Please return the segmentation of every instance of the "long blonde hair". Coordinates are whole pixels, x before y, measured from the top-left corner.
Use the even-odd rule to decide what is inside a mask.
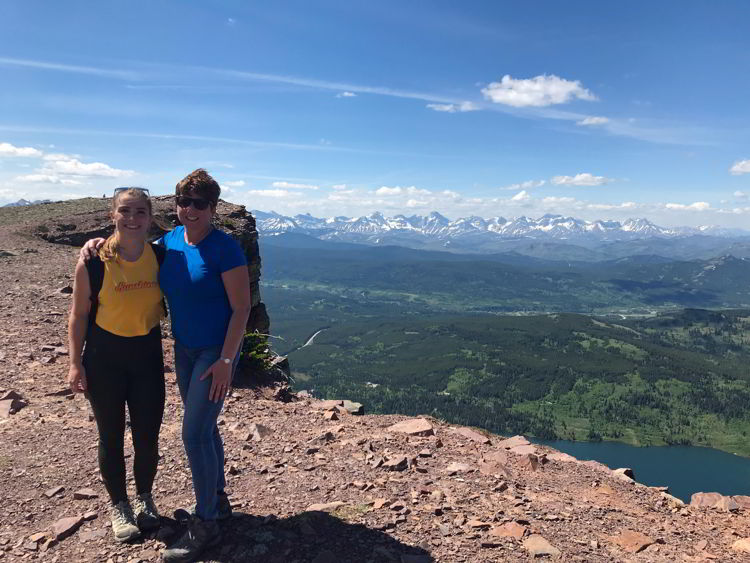
[[[118,235],[116,228],[114,233],[108,237],[100,249],[98,255],[103,262],[118,260],[120,245]],[[146,203],[152,220],[153,222],[153,210],[151,201],[147,193],[141,189],[133,187],[133,188],[124,189],[119,191],[113,196],[112,200],[111,215],[115,213],[121,197],[126,195],[143,199]]]

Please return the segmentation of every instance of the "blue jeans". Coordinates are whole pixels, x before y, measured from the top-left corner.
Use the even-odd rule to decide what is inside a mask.
[[[179,390],[184,407],[182,438],[192,474],[196,501],[196,513],[202,520],[215,520],[218,515],[218,492],[223,491],[226,485],[224,470],[224,450],[217,423],[224,401],[215,402],[208,399],[212,381],[210,376],[202,381],[198,378],[221,356],[222,346],[203,348],[185,348],[175,341],[175,368]],[[239,358],[239,351],[233,362],[232,373],[234,374]]]

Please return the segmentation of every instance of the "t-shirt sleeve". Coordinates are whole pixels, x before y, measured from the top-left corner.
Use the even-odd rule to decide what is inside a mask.
[[[243,250],[235,240],[228,236],[227,236],[222,248],[220,265],[220,272],[223,273],[236,267],[248,264]]]

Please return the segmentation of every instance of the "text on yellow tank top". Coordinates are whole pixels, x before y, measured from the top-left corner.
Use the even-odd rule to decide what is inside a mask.
[[[139,259],[132,263],[122,259],[110,260],[104,263],[105,270],[102,285],[98,298],[98,305],[95,322],[101,328],[116,335],[128,337],[146,335],[158,324],[162,314],[162,293],[158,284],[158,262],[150,244],[147,243]]]

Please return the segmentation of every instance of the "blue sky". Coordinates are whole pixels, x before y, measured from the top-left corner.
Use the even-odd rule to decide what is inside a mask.
[[[107,194],[117,185],[144,185],[156,193],[170,193],[178,180],[195,167],[205,167],[222,183],[225,198],[252,208],[289,214],[309,212],[317,216],[440,212],[449,217],[565,214],[588,219],[646,217],[662,225],[720,225],[746,227],[750,216],[750,3],[745,1],[603,2],[294,1],[264,2],[205,1],[53,2],[5,0],[0,6],[0,205],[17,199],[66,198]]]

